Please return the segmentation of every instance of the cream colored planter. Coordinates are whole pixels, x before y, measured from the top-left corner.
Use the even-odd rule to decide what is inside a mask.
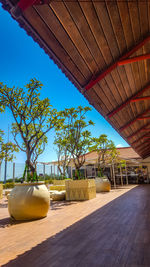
[[[60,201],[65,200],[65,196],[66,192],[64,191],[50,191],[50,195],[53,201]]]
[[[3,184],[0,184],[0,200],[3,196]]]
[[[6,188],[5,193],[6,198],[8,194],[11,194],[9,193],[13,190],[11,189],[7,189]]]
[[[94,179],[87,179],[83,180],[67,180],[65,181],[66,189],[66,200],[88,200],[96,197],[96,190],[95,183]]]
[[[111,186],[108,178],[106,177],[103,178],[97,177],[95,178],[96,190],[97,193],[102,192],[109,192],[111,188]]]
[[[30,183],[16,184],[14,188],[12,190],[9,196],[8,201],[8,209],[11,217],[15,219],[16,220],[27,220],[38,219],[42,218],[46,216],[49,209],[50,201],[50,195],[46,187],[43,183],[44,182],[38,182],[36,183]]]

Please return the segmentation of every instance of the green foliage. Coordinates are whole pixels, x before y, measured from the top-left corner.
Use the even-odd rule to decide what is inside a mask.
[[[20,183],[22,179],[22,177],[20,178],[15,178],[15,183]],[[12,183],[13,181],[12,177],[11,179],[7,179],[7,183]]]
[[[68,142],[65,135],[65,131],[56,131],[56,133],[54,143],[56,147],[56,151],[58,164],[58,168],[60,173],[61,173],[61,177],[63,178],[67,177],[67,172],[68,168],[71,158],[71,154],[68,150]]]
[[[15,158],[14,153],[15,152],[19,152],[19,149],[18,148],[14,143],[10,142],[4,143],[3,137],[4,133],[4,132],[0,130],[0,166],[2,162],[5,158],[6,161],[11,161]]]
[[[45,180],[45,184],[53,184],[53,179],[51,178],[52,179]]]
[[[11,142],[3,143],[2,141],[0,151],[0,160],[1,162],[4,158],[6,161],[12,161],[15,157],[13,153],[15,152],[19,152],[19,150],[17,146],[13,143]]]
[[[88,126],[93,126],[94,124],[91,120],[87,121],[86,118],[86,113],[92,109],[89,107],[85,107],[79,106],[76,108],[65,109],[62,113],[61,111],[62,119],[62,120],[60,124],[56,126],[57,137],[55,141],[55,143],[60,150],[61,155],[62,153],[62,159],[65,155],[67,151],[67,162],[70,161],[70,157],[73,162],[75,166],[75,175],[76,179],[80,179],[80,174],[79,170],[83,165],[85,161],[85,154],[88,150],[91,144],[91,133],[87,129]]]
[[[0,132],[0,146],[3,141],[3,137],[4,133],[1,129]]]
[[[106,161],[110,161],[114,158],[117,157],[117,152],[114,144],[112,140],[109,140],[105,134],[101,134],[98,138],[92,138],[92,144],[89,150],[90,151],[96,151],[98,155],[98,175],[99,177],[103,176],[105,168],[105,165]]]
[[[26,153],[27,159],[26,163],[29,167],[30,171],[34,174],[36,171],[36,164],[38,156],[43,153],[47,139],[46,134],[58,123],[58,119],[59,113],[54,109],[52,107],[48,98],[41,100],[39,91],[42,87],[42,83],[34,78],[26,85],[25,84],[25,89],[19,88],[10,88],[0,82],[0,106],[9,108],[12,113],[15,122],[13,123],[12,128],[12,132],[15,141],[17,145],[20,150]],[[20,142],[20,138],[17,137],[21,137],[22,142]]]
[[[16,183],[10,182],[5,183],[7,184],[3,184],[3,188],[6,189],[14,188],[15,184]]]

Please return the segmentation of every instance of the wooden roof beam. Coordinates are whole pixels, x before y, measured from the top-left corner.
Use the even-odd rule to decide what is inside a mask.
[[[150,146],[149,146],[141,152],[139,152],[143,157],[146,153],[147,156],[147,152],[148,154],[150,150]]]
[[[122,56],[114,63],[107,68],[106,70],[101,73],[95,78],[95,77],[91,79],[85,87],[86,91],[87,90],[91,89],[94,85],[100,81],[108,74],[114,69],[117,67],[119,62],[125,59],[126,59],[137,51],[142,47],[149,41],[150,41],[150,36],[148,36],[136,45],[130,50]],[[24,1],[26,0],[21,0]]]
[[[135,147],[135,149],[137,149],[144,145],[144,144],[148,144],[146,143],[150,142],[150,139],[145,140],[142,144],[141,144]]]
[[[145,132],[150,132],[150,128],[145,129],[147,128],[145,128],[140,131]]]
[[[140,132],[146,130],[147,131],[146,127],[149,126],[150,126],[150,123],[147,123],[147,124],[143,126],[135,132],[126,138],[128,139],[128,140],[135,136],[136,135]]]
[[[140,101],[145,100],[147,100],[144,98],[150,99],[150,97],[140,97],[142,98],[138,97],[145,92],[149,89],[150,89],[150,84],[148,84],[148,85],[140,90],[135,94],[132,96],[127,100],[115,109],[108,114],[107,116],[110,118],[114,115],[120,111],[126,106],[132,102]]]
[[[149,107],[146,111],[141,114],[140,114],[135,118],[120,128],[119,131],[121,132],[130,126],[134,123],[140,118],[147,114],[149,111],[150,113],[150,109]]]
[[[148,151],[150,151],[150,145],[146,147],[139,153],[143,154]]]
[[[134,145],[140,141],[147,136],[147,133],[143,135],[138,138],[138,139],[131,143],[131,145]]]
[[[150,149],[149,152],[146,154],[145,154],[143,158],[146,158],[150,156]]]
[[[144,153],[142,152],[145,151],[148,147],[149,149],[149,144],[147,144],[138,149],[139,154],[140,153]]]

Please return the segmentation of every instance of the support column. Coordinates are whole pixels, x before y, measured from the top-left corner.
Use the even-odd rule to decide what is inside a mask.
[[[96,177],[96,165],[94,165],[95,171],[95,179]]]
[[[4,174],[4,185],[6,183],[7,171],[7,160],[5,160]]]
[[[45,164],[43,164],[43,175],[45,181]]]
[[[116,188],[116,183],[115,174],[114,163],[112,164],[113,176],[114,184],[114,188]]]
[[[59,176],[59,172],[58,165],[57,166],[57,176]]]
[[[15,163],[13,163],[13,182],[15,182]]]
[[[71,180],[72,178],[72,166],[70,166],[71,170]]]
[[[120,164],[120,170],[121,182],[122,187],[123,186],[123,182],[122,169]]]
[[[85,178],[87,178],[86,171],[86,167],[85,165],[84,170]]]
[[[1,164],[2,164],[0,160],[0,182],[1,180]]]
[[[55,163],[54,165],[54,177],[55,175]]]
[[[128,186],[128,181],[127,168],[127,164],[125,164],[126,177],[126,183]]]

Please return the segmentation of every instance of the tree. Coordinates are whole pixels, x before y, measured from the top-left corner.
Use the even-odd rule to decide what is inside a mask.
[[[67,177],[67,172],[69,164],[71,160],[71,155],[67,148],[68,142],[65,137],[63,131],[59,132],[57,132],[55,138],[54,143],[56,147],[57,158],[58,162],[58,166],[59,172],[60,172],[62,177]]]
[[[84,107],[78,106],[75,110],[75,108],[66,109],[61,113],[62,115],[62,119],[64,118],[60,126],[55,129],[60,133],[63,133],[61,137],[63,144],[64,148],[65,146],[67,151],[71,156],[75,167],[75,178],[78,179],[80,178],[80,174],[79,170],[83,165],[85,161],[85,153],[87,153],[89,148],[91,144],[91,133],[86,129],[89,125],[90,126],[95,124],[91,121],[92,120],[86,121],[86,113],[92,109],[89,107]]]
[[[104,174],[106,160],[110,160],[111,156],[113,158],[115,158],[116,154],[116,149],[114,144],[112,140],[109,140],[105,134],[101,134],[98,138],[92,138],[92,146],[90,147],[90,151],[96,151],[98,155],[98,176],[102,177]]]
[[[31,79],[29,83],[25,85],[25,89],[12,87],[11,89],[2,83],[0,83],[0,106],[7,108],[9,108],[12,114],[15,121],[12,126],[12,132],[15,141],[18,147],[21,151],[25,152],[27,157],[26,164],[29,169],[34,174],[36,171],[35,163],[39,155],[44,151],[45,145],[47,141],[46,134],[57,124],[58,118],[58,114],[56,110],[57,109],[53,109],[48,98],[41,100],[39,91],[43,86],[40,81],[35,79]]]
[[[4,143],[3,136],[4,132],[3,134],[3,131],[0,130],[0,168],[2,163],[2,162],[4,159],[7,164],[7,161],[11,161],[15,158],[14,153],[15,152],[19,152],[19,149],[18,148],[14,143],[10,142]],[[5,179],[7,178],[5,177],[4,177]],[[6,182],[6,181],[7,180],[3,181]]]
[[[0,155],[0,161],[1,163],[4,158],[6,161],[11,161],[15,158],[14,153],[15,152],[19,152],[19,150],[17,146],[13,143],[11,142],[6,142],[8,143],[3,143],[1,144]]]

